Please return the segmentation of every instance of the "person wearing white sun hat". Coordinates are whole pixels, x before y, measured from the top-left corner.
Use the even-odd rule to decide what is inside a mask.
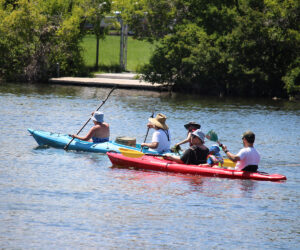
[[[93,120],[94,124],[94,125],[89,131],[86,136],[82,137],[79,136],[74,134],[69,136],[71,136],[71,137],[86,141],[97,143],[108,142],[109,140],[110,133],[109,124],[105,122],[104,121],[104,114],[101,112],[97,111],[95,112],[94,112],[92,117],[91,120]]]
[[[193,165],[206,164],[208,153],[209,155],[209,149],[204,145],[205,141],[205,134],[199,129],[198,129],[193,132],[192,132],[190,140],[192,146],[184,152],[182,156],[176,156],[169,154],[165,154],[167,155],[169,159],[173,160],[179,163],[185,163],[183,164]]]
[[[144,147],[148,147],[151,151],[155,151],[161,154],[163,153],[170,152],[171,138],[169,129],[167,125],[166,124],[166,120],[167,118],[164,114],[158,113],[155,118],[149,118],[149,120],[148,125],[147,123],[148,128],[152,128],[156,129],[152,136],[152,140],[151,143],[142,143],[141,146]]]

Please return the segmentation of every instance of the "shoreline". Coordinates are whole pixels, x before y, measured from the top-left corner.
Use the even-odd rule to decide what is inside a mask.
[[[172,86],[167,84],[161,84],[146,82],[142,80],[136,79],[138,76],[137,74],[129,73],[106,73],[104,74],[96,74],[94,78],[82,77],[66,77],[50,78],[48,83],[52,83],[64,85],[89,86],[94,87],[113,87],[115,86],[120,89],[135,89],[140,90],[163,91],[171,91]]]

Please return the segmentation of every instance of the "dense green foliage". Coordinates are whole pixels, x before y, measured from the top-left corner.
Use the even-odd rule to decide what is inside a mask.
[[[198,91],[204,93],[235,95],[295,96],[300,94],[300,25],[299,20],[300,2],[296,0],[158,0],[116,0],[112,2],[104,0],[0,0],[0,79],[28,81],[40,81],[56,75],[59,64],[61,75],[82,75],[86,73],[81,44],[86,32],[84,26],[87,22],[93,24],[96,41],[104,37],[105,31],[99,27],[102,19],[112,9],[113,14],[117,13],[128,24],[137,38],[160,41],[151,58],[150,63],[140,68],[147,81],[175,84],[173,89]],[[98,51],[96,50],[96,64],[98,64]],[[93,46],[95,50],[100,46]]]
[[[57,64],[59,64],[61,75],[79,75],[83,74],[85,70],[81,50],[80,43],[84,34],[84,25],[95,12],[95,0],[37,0],[33,1],[23,0],[0,0],[0,79],[26,81],[42,81],[56,75],[57,68]]]
[[[196,89],[204,93],[240,95],[250,95],[277,96],[296,95],[300,93],[299,58],[300,46],[299,1],[293,0],[213,0],[209,1],[203,0],[141,0],[126,11],[126,17],[137,37],[144,39],[161,39],[161,43],[154,53],[150,63],[144,67],[142,71],[145,75],[145,79],[154,82],[162,82],[175,83],[175,89]]]

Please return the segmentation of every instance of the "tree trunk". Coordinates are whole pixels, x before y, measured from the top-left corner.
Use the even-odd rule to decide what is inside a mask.
[[[121,30],[120,39],[120,66],[122,72],[124,69],[124,30],[123,21],[124,20],[120,19]]]
[[[95,69],[98,70],[99,66],[99,44],[100,36],[98,35],[96,35],[96,60]]]
[[[128,26],[126,23],[125,27],[124,42],[124,71],[126,71],[127,65],[127,50],[128,34]]]

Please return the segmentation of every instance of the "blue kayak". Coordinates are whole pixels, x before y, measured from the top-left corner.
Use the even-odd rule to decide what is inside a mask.
[[[125,148],[140,151],[141,147],[140,144],[136,144],[136,147],[127,146],[122,144],[119,144],[113,141],[106,142],[100,143],[96,143],[84,141],[78,139],[74,139],[70,145],[68,146],[68,150],[86,151],[89,152],[105,153],[109,151],[114,151],[120,153],[119,148]],[[28,129],[28,130],[40,146],[48,146],[56,148],[64,148],[73,138],[66,134],[55,133],[38,130]],[[158,152],[150,151],[146,148],[144,148],[143,153],[159,154]]]

